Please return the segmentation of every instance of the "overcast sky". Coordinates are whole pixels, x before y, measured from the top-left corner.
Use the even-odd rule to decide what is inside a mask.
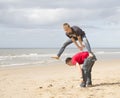
[[[120,49],[120,0],[0,0],[0,48],[37,48],[52,47],[59,47],[68,39],[65,35],[65,32],[63,31],[62,24],[66,22],[68,22],[71,26],[76,25],[83,29],[86,33],[88,39],[92,47],[113,47],[111,48],[119,47]]]

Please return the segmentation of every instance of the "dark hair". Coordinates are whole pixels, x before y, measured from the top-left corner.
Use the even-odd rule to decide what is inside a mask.
[[[66,25],[69,27],[71,26],[67,23],[64,23],[63,26],[67,26]]]
[[[65,62],[66,64],[73,58],[70,57],[66,58]]]

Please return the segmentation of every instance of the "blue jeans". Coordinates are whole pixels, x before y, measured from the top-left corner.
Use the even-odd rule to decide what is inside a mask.
[[[60,57],[62,53],[63,53],[65,49],[69,44],[73,43],[71,39],[70,39],[66,41],[60,49],[57,55],[59,57]],[[91,49],[90,45],[85,35],[83,38],[83,42],[84,42],[86,49],[87,47],[88,52],[92,53],[90,52],[92,52]]]

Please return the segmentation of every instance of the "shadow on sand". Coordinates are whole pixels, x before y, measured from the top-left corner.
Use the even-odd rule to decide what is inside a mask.
[[[102,83],[93,85],[92,87],[101,86],[113,86],[118,85],[120,88],[120,82],[116,82],[114,83]]]

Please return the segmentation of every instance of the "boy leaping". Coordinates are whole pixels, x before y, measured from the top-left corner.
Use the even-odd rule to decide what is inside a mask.
[[[85,33],[82,29],[77,26],[73,26],[71,27],[68,23],[64,23],[63,26],[63,28],[66,33],[65,32],[66,36],[70,39],[66,41],[60,49],[57,55],[58,56],[54,56],[51,58],[59,59],[61,55],[64,51],[67,46],[72,43],[73,43],[77,46],[80,51],[82,51],[85,46],[90,54],[91,53],[92,56],[92,53],[90,45],[88,41]],[[79,42],[80,43],[77,42],[78,40]]]

